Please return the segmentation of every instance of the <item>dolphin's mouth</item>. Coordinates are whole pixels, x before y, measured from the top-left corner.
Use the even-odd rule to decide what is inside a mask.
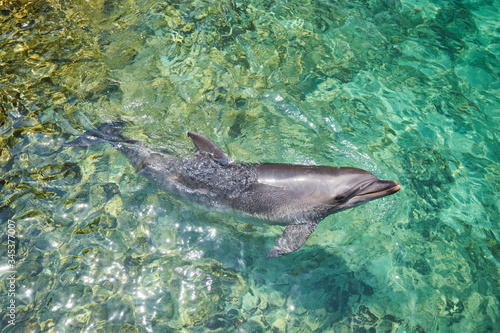
[[[355,195],[354,198],[364,200],[371,200],[391,195],[399,191],[401,187],[396,181],[387,181],[379,180],[374,182]]]

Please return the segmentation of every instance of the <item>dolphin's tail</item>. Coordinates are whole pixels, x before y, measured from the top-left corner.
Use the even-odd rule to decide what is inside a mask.
[[[100,124],[97,129],[87,131],[82,135],[74,140],[70,142],[63,144],[64,146],[77,147],[86,147],[102,143],[110,143],[114,145],[118,143],[127,143],[136,144],[140,142],[131,139],[122,135],[121,131],[125,125],[125,123],[121,121],[117,121],[113,122]]]

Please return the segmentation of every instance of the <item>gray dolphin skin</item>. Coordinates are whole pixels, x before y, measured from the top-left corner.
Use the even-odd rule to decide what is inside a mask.
[[[235,212],[261,220],[266,223],[286,226],[282,236],[277,240],[276,245],[266,254],[267,258],[280,256],[297,250],[304,244],[319,222],[329,215],[380,198],[396,193],[401,187],[396,181],[380,180],[372,174],[362,169],[347,167],[313,166],[267,163],[255,164],[234,163],[217,145],[201,134],[188,132],[196,148],[194,157],[182,159],[175,156],[150,150],[142,143],[122,136],[123,121],[101,124],[96,130],[88,131],[83,135],[64,145],[82,147],[106,142],[111,144],[128,158],[138,173],[146,177],[161,189],[173,194],[182,199],[195,203],[212,210],[223,212]]]

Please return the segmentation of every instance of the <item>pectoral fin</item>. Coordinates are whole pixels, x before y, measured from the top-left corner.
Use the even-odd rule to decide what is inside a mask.
[[[281,256],[284,254],[290,253],[300,248],[306,241],[310,234],[315,230],[316,224],[314,223],[304,223],[302,224],[296,224],[287,226],[284,231],[281,237],[277,239],[276,245],[266,254],[266,258],[269,258]]]
[[[224,164],[232,163],[232,160],[214,143],[206,137],[198,133],[192,132],[188,132],[188,135],[192,140],[197,149],[211,154],[213,155],[215,159]]]

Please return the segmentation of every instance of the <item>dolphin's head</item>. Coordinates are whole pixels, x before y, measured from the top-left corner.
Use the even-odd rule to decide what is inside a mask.
[[[284,191],[288,193],[290,197],[299,198],[301,202],[311,203],[315,205],[323,205],[329,207],[328,214],[332,214],[339,211],[357,206],[372,200],[396,193],[401,187],[396,181],[387,181],[381,180],[369,172],[362,169],[347,167],[309,166],[277,164],[261,164],[257,166],[259,183],[280,187]]]
[[[330,175],[330,188],[328,192],[331,196],[330,201],[331,208],[330,213],[333,213],[360,205],[367,202],[393,194],[400,190],[400,185],[395,181],[380,180],[374,175],[367,171],[355,168],[338,168],[335,172]]]

